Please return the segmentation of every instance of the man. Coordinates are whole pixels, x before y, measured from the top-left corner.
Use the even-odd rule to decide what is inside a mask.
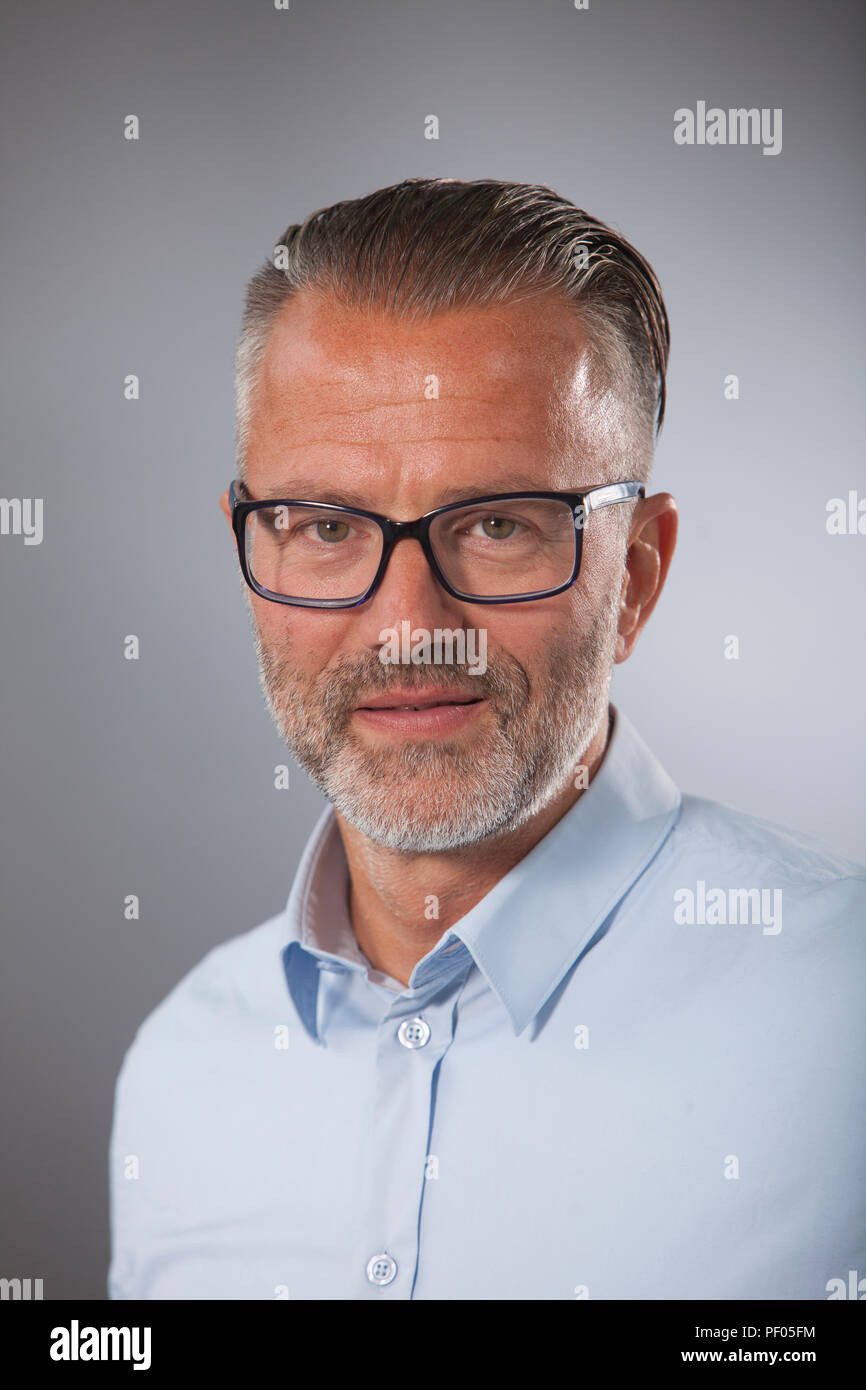
[[[608,695],[613,665],[628,658],[659,597],[675,549],[676,507],[669,494],[646,495],[655,437],[664,412],[669,328],[652,268],[624,239],[546,188],[484,181],[413,180],[319,212],[291,229],[250,285],[237,357],[239,477],[221,500],[238,548],[267,703],[289,749],[330,801],[304,854],[284,913],[212,950],[140,1027],[119,1076],[111,1156],[113,1251],[109,1285],[113,1298],[341,1299],[826,1298],[851,1269],[866,1272],[854,1077],[863,1048],[859,974],[864,872],[800,836],[679,791]]]

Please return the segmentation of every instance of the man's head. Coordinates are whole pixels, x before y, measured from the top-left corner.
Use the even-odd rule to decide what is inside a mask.
[[[649,477],[655,433],[662,420],[669,331],[654,272],[623,239],[547,189],[512,184],[414,180],[317,213],[285,234],[274,263],[265,265],[250,284],[237,360],[239,474],[249,496],[346,503],[404,522],[471,495],[580,488]],[[568,785],[605,716],[612,665],[628,655],[657,597],[674,547],[675,512],[670,498],[619,504],[589,516],[577,583],[551,597],[497,606],[456,599],[437,582],[416,539],[399,541],[377,593],[355,608],[303,608],[248,594],[264,692],[273,716],[294,754],[346,819],[377,842],[408,851],[443,851],[507,832],[523,823]],[[467,664],[383,664],[386,632],[484,632],[487,670],[473,675]],[[466,545],[493,548],[516,529],[502,509],[473,523]],[[304,534],[322,552],[330,540],[354,542],[339,517]],[[382,711],[381,704],[424,705],[436,699],[439,712]]]

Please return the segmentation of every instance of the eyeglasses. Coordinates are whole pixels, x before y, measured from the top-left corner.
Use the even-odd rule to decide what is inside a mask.
[[[603,507],[645,496],[645,486],[637,481],[620,482],[580,491],[535,491],[485,495],[439,507],[412,521],[397,522],[374,512],[334,504],[293,499],[241,500],[246,485],[235,479],[228,492],[240,564],[245,581],[257,595],[274,602],[309,608],[351,608],[367,602],[379,588],[395,545],[405,538],[419,541],[435,578],[451,596],[474,603],[501,604],[538,600],[561,592],[575,583],[581,566],[583,530],[590,515]]]

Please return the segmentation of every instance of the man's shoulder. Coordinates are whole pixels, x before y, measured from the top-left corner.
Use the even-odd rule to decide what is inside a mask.
[[[837,981],[850,972],[860,972],[866,948],[866,868],[818,837],[708,799],[686,795],[668,847],[666,880],[676,903],[675,922],[700,924],[709,931],[708,940],[716,940],[715,926],[747,925],[761,930],[724,933],[729,945],[754,963],[761,960],[780,985],[779,969],[785,959],[796,974],[813,969],[817,988],[819,972],[826,967]],[[767,939],[774,944],[770,953],[763,948]]]
[[[866,887],[866,865],[851,859],[824,840],[780,823],[755,816],[721,802],[684,793],[674,834],[675,848],[726,870],[751,870],[765,880],[770,875],[791,888],[817,889],[851,881],[860,887]]]
[[[213,947],[190,969],[140,1023],[123,1059],[121,1078],[128,1082],[136,1073],[170,1054],[176,1066],[182,1066],[184,1056],[201,1048],[212,1048],[242,1032],[246,1023],[274,1014],[276,1023],[287,997],[281,959],[285,919],[282,913]]]
[[[639,915],[648,894],[669,925],[670,962],[704,960],[706,988],[730,1003],[734,991],[737,1011],[744,1012],[751,996],[760,1012],[772,1007],[773,1016],[861,1017],[866,962],[866,868],[817,837],[711,800],[684,794],[678,821],[638,894],[635,906]]]

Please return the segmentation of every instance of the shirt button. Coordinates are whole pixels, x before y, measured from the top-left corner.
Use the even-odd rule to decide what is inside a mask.
[[[397,1271],[396,1261],[386,1253],[381,1253],[369,1259],[366,1269],[366,1274],[369,1281],[375,1285],[382,1286],[389,1284],[395,1278]]]
[[[406,1019],[401,1023],[397,1032],[397,1036],[401,1044],[410,1049],[417,1049],[426,1045],[431,1035],[430,1027],[424,1019],[420,1017]]]

